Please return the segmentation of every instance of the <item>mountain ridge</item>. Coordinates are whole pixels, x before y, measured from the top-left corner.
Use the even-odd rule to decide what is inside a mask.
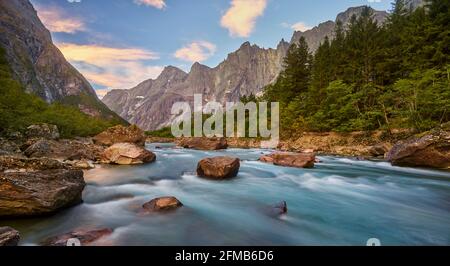
[[[193,64],[189,73],[180,70],[185,79],[175,85],[161,86],[163,78],[162,74],[157,78],[158,82],[144,82],[133,88],[126,90],[114,90],[110,92],[102,99],[105,104],[129,122],[137,124],[147,130],[154,130],[169,125],[172,119],[170,109],[173,103],[180,100],[192,102],[193,93],[201,93],[206,101],[214,100],[223,103],[227,101],[238,101],[241,96],[253,94],[258,96],[264,87],[276,80],[283,67],[283,59],[290,45],[297,42],[301,37],[305,37],[312,53],[317,49],[326,36],[333,39],[333,34],[338,21],[342,22],[344,26],[348,24],[352,16],[360,14],[365,6],[350,7],[345,11],[338,14],[335,21],[326,21],[311,29],[303,32],[295,31],[292,36],[291,41],[287,43],[283,38],[275,48],[269,48],[265,49],[246,41],[236,51],[229,53],[226,59],[213,68],[196,63]],[[379,11],[372,9],[376,21],[381,24],[385,22],[388,17],[389,13],[385,11]],[[412,9],[423,4],[423,0],[413,0],[410,2]]]
[[[0,2],[0,45],[5,51],[7,60],[12,69],[14,79],[20,82],[27,92],[35,94],[49,103],[58,102],[67,105],[75,106],[83,112],[91,116],[106,118],[120,118],[98,99],[94,89],[78,70],[69,63],[60,51],[54,44],[50,33],[38,17],[37,12],[28,0],[9,0]]]

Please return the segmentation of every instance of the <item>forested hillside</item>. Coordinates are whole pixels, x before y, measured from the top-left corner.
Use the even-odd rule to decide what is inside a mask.
[[[57,125],[63,137],[84,136],[96,134],[111,126],[123,122],[118,120],[104,120],[100,118],[94,118],[83,113],[75,107],[66,106],[58,103],[48,104],[36,95],[26,93],[21,85],[17,81],[12,78],[10,68],[5,58],[3,49],[0,48],[0,135],[5,134],[11,131],[21,131],[31,124],[40,123],[49,123]]]
[[[384,25],[377,25],[369,8],[365,9],[360,17],[353,17],[348,27],[338,25],[333,37],[324,41],[312,56],[304,39],[291,46],[285,59],[285,68],[276,82],[265,89],[263,99],[270,101],[279,101],[281,108],[281,124],[283,135],[291,135],[303,131],[351,131],[402,128],[412,128],[423,131],[450,120],[450,0],[429,0],[426,6],[414,10],[410,9],[405,0],[396,0],[388,20]]]

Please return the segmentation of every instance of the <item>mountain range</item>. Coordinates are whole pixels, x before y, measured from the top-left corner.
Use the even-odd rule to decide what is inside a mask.
[[[341,21],[344,26],[348,24],[352,16],[361,14],[364,6],[350,8],[339,14],[334,21],[327,21],[307,31],[298,31],[294,32],[290,42],[281,40],[275,49],[267,49],[245,42],[237,51],[230,53],[224,61],[214,68],[209,67],[195,62],[188,74],[173,66],[166,67],[160,75],[155,79],[146,80],[135,87],[127,90],[111,90],[102,100],[106,105],[126,120],[148,130],[154,130],[170,125],[173,118],[170,113],[172,104],[179,101],[193,102],[193,94],[202,94],[204,101],[215,101],[223,103],[227,101],[238,101],[241,96],[253,94],[258,95],[262,92],[263,88],[275,80],[283,68],[283,60],[291,44],[298,42],[301,37],[305,38],[312,53],[317,49],[326,36],[332,39],[337,22]],[[375,20],[382,25],[388,17],[388,12],[373,10]]]
[[[120,117],[147,130],[154,130],[169,125],[173,118],[170,113],[172,104],[179,101],[192,101],[194,94],[201,93],[205,101],[217,101],[223,103],[227,101],[238,101],[242,95],[259,95],[265,86],[275,81],[279,74],[283,69],[283,60],[291,44],[296,43],[301,37],[305,38],[312,52],[316,50],[325,37],[333,38],[333,34],[337,21],[341,21],[345,26],[353,15],[359,16],[364,7],[353,7],[339,14],[335,20],[322,23],[311,29],[303,32],[295,31],[289,43],[282,39],[276,48],[265,49],[248,42],[243,43],[238,50],[229,54],[225,60],[213,68],[195,62],[188,73],[173,66],[167,66],[157,78],[144,81],[135,87],[127,90],[112,90],[100,101],[91,85],[71,64],[67,62],[63,55],[53,43],[50,33],[42,23],[29,0],[9,0],[0,2],[0,46],[5,52],[6,58],[12,70],[14,78],[19,81],[28,93],[33,93],[49,103],[56,102],[76,107],[85,113],[95,117],[111,119]],[[388,12],[373,10],[375,19],[381,24],[388,18]],[[410,0],[412,8],[423,4],[423,0]]]

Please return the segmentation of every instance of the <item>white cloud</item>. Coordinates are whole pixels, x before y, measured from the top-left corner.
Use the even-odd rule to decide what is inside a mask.
[[[147,79],[151,78],[155,78],[163,71],[163,66],[148,65],[146,61],[160,58],[158,54],[147,50],[136,48],[118,48],[95,45],[81,45],[69,43],[61,43],[56,45],[68,60],[91,82],[105,87],[117,89],[125,89],[130,88]]]
[[[303,22],[298,22],[290,26],[290,28],[296,31],[300,31],[303,32],[308,30],[312,28],[312,27],[307,25]]]
[[[312,27],[307,25],[307,24],[303,22],[299,22],[292,24],[286,23],[288,22],[285,22],[281,23],[281,26],[285,28],[290,28],[294,30],[295,31],[301,31],[303,32],[311,29]]]
[[[67,0],[68,2],[73,3],[79,3],[82,1],[80,0]]]
[[[139,5],[143,5],[152,6],[159,9],[162,9],[166,7],[165,0],[134,0],[135,3]]]
[[[36,7],[38,15],[43,24],[52,32],[61,32],[73,34],[82,31],[86,31],[85,23],[81,18],[68,15],[65,11],[59,8],[54,6],[50,6],[44,7],[37,5]]]
[[[212,56],[216,51],[216,45],[206,41],[195,41],[181,48],[174,53],[174,56],[179,59],[184,61],[193,62],[200,62],[205,60]]]
[[[231,6],[224,15],[221,20],[221,26],[228,29],[231,36],[236,37],[249,37],[254,28],[256,23],[256,19],[261,16],[262,16],[267,5],[267,0],[231,0]]]

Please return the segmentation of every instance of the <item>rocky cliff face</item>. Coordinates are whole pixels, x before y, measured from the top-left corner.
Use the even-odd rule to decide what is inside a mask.
[[[345,26],[350,22],[351,17],[360,15],[364,6],[350,8],[339,14],[334,21],[329,21],[322,23],[310,30],[303,32],[298,31],[294,33],[290,44],[282,40],[276,49],[264,49],[246,42],[236,51],[228,55],[227,59],[213,69],[197,63],[192,66],[190,73],[186,73],[174,67],[167,67],[156,80],[148,80],[129,90],[114,90],[110,92],[103,98],[103,102],[109,107],[131,123],[135,123],[147,130],[154,130],[170,124],[171,120],[170,112],[172,104],[178,101],[191,101],[194,93],[203,93],[203,99],[208,101],[215,100],[223,103],[228,100],[235,101],[244,95],[259,94],[265,86],[274,81],[283,68],[283,59],[291,43],[295,43],[303,36],[306,40],[312,53],[317,49],[326,36],[332,38],[338,20]],[[384,23],[388,16],[387,12],[373,10],[375,20],[380,24]],[[412,0],[411,4],[414,9],[421,4],[424,0]]]
[[[352,16],[359,16],[363,10],[364,6],[354,7],[348,9],[344,12],[338,14],[335,21],[329,21],[322,23],[315,27],[309,30],[303,32],[299,31],[294,32],[291,43],[295,43],[299,41],[301,37],[305,37],[311,52],[315,52],[327,35],[331,39],[333,38],[336,25],[338,21],[342,23],[344,27],[350,23]],[[384,11],[377,11],[372,9],[374,18],[379,24],[383,24],[386,20],[388,16],[388,13]]]
[[[36,12],[31,3],[27,0],[0,0],[0,45],[5,51],[7,60],[13,71],[14,78],[18,80],[25,88],[27,92],[35,94],[50,103],[56,101],[76,106],[85,113],[95,116],[110,118],[117,117],[97,97],[95,92],[91,86],[83,76],[71,65],[67,62],[62,54],[53,43],[50,33],[45,27],[39,19]]]
[[[180,101],[193,102],[193,94],[202,94],[205,101],[210,101],[214,100],[219,102],[236,101],[243,95],[256,94],[260,92],[264,86],[275,80],[282,68],[283,59],[290,44],[282,40],[276,49],[264,49],[246,42],[236,51],[228,55],[227,59],[214,68],[196,63],[192,66],[190,72],[186,73],[178,68],[170,66],[165,68],[158,78],[154,80],[148,80],[129,90],[113,90],[102,99],[109,107],[131,123],[135,123],[147,130],[153,130],[169,124],[171,117],[170,113],[173,103]]]

